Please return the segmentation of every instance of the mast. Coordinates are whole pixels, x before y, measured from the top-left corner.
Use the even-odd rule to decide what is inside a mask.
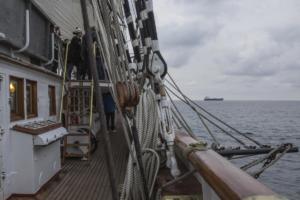
[[[117,200],[119,199],[117,189],[115,172],[114,171],[115,167],[114,165],[111,144],[108,131],[107,132],[106,117],[104,111],[103,99],[102,94],[101,87],[99,86],[99,82],[98,71],[96,67],[96,62],[92,49],[92,42],[91,31],[88,17],[86,0],[81,0],[82,13],[83,17],[84,24],[84,28],[87,35],[87,48],[89,64],[89,67],[92,74],[93,80],[96,96],[95,94],[96,100],[96,109],[98,112],[100,116],[100,121],[102,128],[102,133],[104,140],[104,147],[103,145],[104,150],[106,163],[109,175],[110,182],[112,195],[113,200]]]

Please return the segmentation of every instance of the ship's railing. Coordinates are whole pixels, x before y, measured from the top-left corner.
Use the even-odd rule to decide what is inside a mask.
[[[245,200],[248,199],[286,199],[281,197],[280,197],[274,192],[270,189],[254,178],[234,165],[214,151],[210,149],[194,150],[190,148],[199,142],[197,141],[185,133],[180,132],[176,134],[176,145],[180,153],[185,156],[185,161],[188,161],[189,165],[197,170],[199,176],[197,177],[201,180],[203,195],[204,199],[226,199],[230,200],[241,199]]]

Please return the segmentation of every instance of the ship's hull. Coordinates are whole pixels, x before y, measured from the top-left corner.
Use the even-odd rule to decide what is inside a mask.
[[[224,98],[205,98],[204,101],[224,101]]]

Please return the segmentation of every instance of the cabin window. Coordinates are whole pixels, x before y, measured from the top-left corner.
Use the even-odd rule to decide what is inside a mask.
[[[37,107],[37,83],[34,81],[26,80],[26,104],[27,118],[31,118],[36,117],[38,116]]]
[[[9,89],[10,95],[10,111],[11,121],[14,121],[24,119],[24,86],[23,79],[21,78],[14,77],[10,77]]]
[[[48,87],[49,99],[49,114],[50,116],[55,115],[56,115],[56,99],[55,86],[50,86]]]

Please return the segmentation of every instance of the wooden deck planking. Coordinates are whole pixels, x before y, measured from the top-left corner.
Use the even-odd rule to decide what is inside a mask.
[[[60,179],[53,188],[49,189],[48,193],[44,199],[51,200],[79,200],[84,199],[89,200],[108,199],[106,200],[112,199],[109,179],[103,151],[103,144],[100,139],[97,150],[92,156],[91,161],[84,161],[73,159],[66,160],[65,164],[62,170]],[[118,186],[123,182],[125,175],[127,163],[128,150],[125,141],[124,136],[120,133],[112,133],[110,134],[113,152],[113,155],[116,168],[115,170],[116,178]]]

